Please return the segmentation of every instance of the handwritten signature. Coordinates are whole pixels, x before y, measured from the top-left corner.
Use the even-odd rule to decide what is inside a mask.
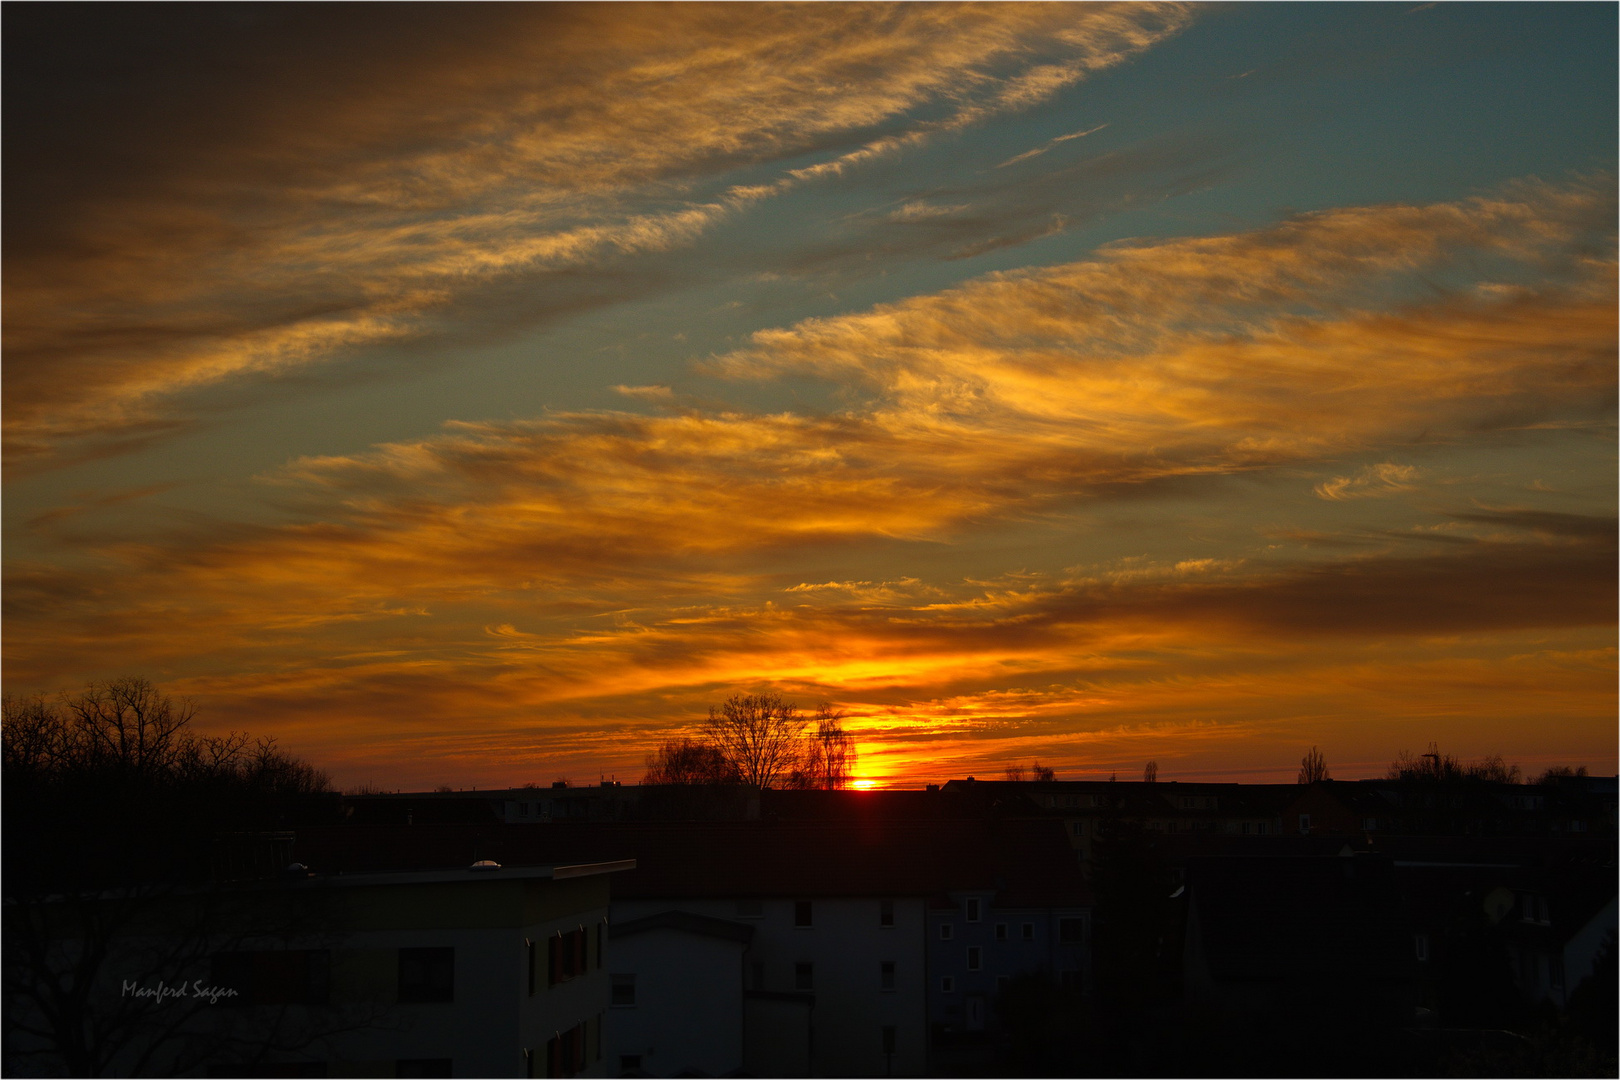
[[[205,1000],[210,1004],[217,1004],[220,999],[240,996],[234,988],[204,985],[203,980],[199,979],[188,984],[182,983],[173,987],[162,981],[155,986],[142,986],[130,980],[123,980],[121,996],[152,999],[156,1004],[171,999],[194,999]]]

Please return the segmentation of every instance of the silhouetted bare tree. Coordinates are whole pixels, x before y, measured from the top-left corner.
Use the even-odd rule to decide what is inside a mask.
[[[1402,750],[1397,760],[1391,763],[1386,773],[1386,779],[1395,780],[1441,781],[1456,779],[1462,777],[1462,768],[1454,756],[1440,754],[1436,743],[1431,742],[1426,753],[1414,756],[1408,751]]]
[[[817,710],[814,730],[807,733],[807,746],[802,756],[800,766],[791,772],[789,786],[803,789],[838,790],[848,786],[857,758],[857,747],[853,736],[842,727],[843,714],[824,702]]]
[[[1144,767],[1143,778],[1144,782],[1152,783],[1157,781],[1158,765],[1156,760],[1149,760]]]
[[[1491,755],[1464,767],[1455,756],[1441,754],[1436,743],[1431,742],[1427,751],[1415,757],[1406,751],[1402,751],[1398,759],[1390,764],[1386,774],[1386,779],[1395,780],[1438,782],[1470,780],[1500,783],[1518,783],[1521,779],[1520,767],[1505,762],[1501,755]]]
[[[640,782],[644,785],[736,784],[741,782],[741,776],[736,767],[716,745],[687,738],[664,742],[656,752],[646,758],[646,772]]]
[[[1035,760],[1027,770],[1024,766],[1016,764],[1004,768],[1004,776],[1007,781],[1021,782],[1029,779],[1038,782],[1049,782],[1055,780],[1055,770]]]
[[[1537,779],[1534,783],[1542,785],[1554,784],[1563,779],[1585,778],[1588,774],[1587,766],[1573,767],[1567,765],[1548,767]]]
[[[1324,780],[1330,779],[1328,768],[1323,754],[1314,744],[1302,759],[1297,779],[1298,784],[1309,784]]]
[[[786,777],[799,765],[802,752],[800,736],[808,721],[799,713],[797,706],[774,694],[735,694],[717,707],[712,707],[703,733],[735,768],[744,783],[765,790]]]
[[[323,921],[312,910],[292,911],[274,893],[244,883],[244,876],[280,873],[286,861],[265,831],[323,819],[336,810],[323,773],[277,749],[272,739],[253,741],[244,733],[203,737],[189,730],[193,708],[169,698],[143,678],[96,683],[56,704],[38,697],[3,702],[6,875],[4,879],[4,976],[7,1071],[102,1075],[195,1070],[209,1056],[227,1051],[237,1058],[292,1048],[311,1031],[239,1024],[196,999],[162,1002],[124,992],[124,987],[182,986],[208,974],[211,956],[239,945],[318,933]]]

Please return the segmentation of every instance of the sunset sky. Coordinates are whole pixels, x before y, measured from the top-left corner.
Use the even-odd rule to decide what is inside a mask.
[[[1064,778],[1133,777],[1156,758],[1161,779],[1290,780],[1313,743],[1338,777],[1377,775],[1403,748],[1616,771],[1616,5],[1298,5],[8,5],[4,14],[4,676],[8,694],[55,693],[131,673],[196,702],[202,729],[272,735],[346,785],[407,788],[639,779],[645,754],[733,692],[767,690],[847,712],[866,780],[917,786],[1040,758]]]

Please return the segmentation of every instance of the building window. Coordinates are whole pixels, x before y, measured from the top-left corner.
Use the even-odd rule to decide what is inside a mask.
[[[1414,935],[1414,946],[1415,958],[1420,962],[1426,962],[1429,958],[1429,938],[1427,934],[1423,933],[1418,933]]]
[[[1251,826],[1249,822],[1243,822],[1241,825],[1241,834],[1246,836],[1250,834]]]
[[[966,951],[966,966],[969,971],[976,971],[981,970],[982,965],[981,948],[977,946],[969,946]]]
[[[813,990],[814,983],[813,964],[809,962],[797,962],[795,966],[795,990]]]
[[[746,898],[735,901],[736,916],[743,918],[758,918],[763,916],[763,901],[758,898]]]
[[[1072,823],[1072,831],[1075,836],[1084,836],[1084,822],[1077,821]]]
[[[1377,821],[1376,817],[1364,817],[1362,824],[1364,831],[1377,831]]]
[[[398,1001],[403,1002],[449,1002],[454,1000],[454,947],[439,947],[435,948],[403,948],[398,951]]]
[[[895,923],[895,916],[894,901],[890,899],[880,900],[879,923],[881,927],[893,927]]]
[[[939,928],[941,940],[951,940],[953,937],[953,924],[947,923],[942,923]]]
[[[1300,814],[1298,817],[1298,826],[1300,834],[1309,834],[1311,827],[1311,816],[1308,814]]]
[[[1022,924],[1022,939],[1025,941],[1033,941],[1035,936],[1034,932],[1035,928],[1033,923],[1026,922]]]
[[[583,974],[588,970],[588,938],[586,929],[580,925],[575,930],[555,933],[548,940],[548,986],[564,982]]]
[[[1267,823],[1263,822],[1258,822],[1255,828],[1256,835],[1267,835],[1268,829]]]
[[[794,916],[794,927],[813,927],[813,916],[812,902],[807,900],[795,901]]]
[[[896,989],[896,961],[881,961],[880,966],[880,989],[886,991],[892,991]]]
[[[1007,941],[1009,936],[1007,924],[998,922],[995,926],[995,940],[1000,941]]]
[[[546,1056],[546,1075],[550,1077],[571,1077],[577,1075],[600,1057],[599,1021],[586,1021],[556,1035],[548,1041]]]
[[[1075,917],[1059,919],[1059,944],[1082,944],[1085,939],[1084,930],[1086,921],[1082,918]]]
[[[941,978],[941,984],[940,988],[943,993],[954,993],[954,978],[950,976],[945,976]]]
[[[612,974],[611,979],[612,988],[611,1003],[613,1007],[632,1007],[636,1005],[636,974],[630,974]]]
[[[979,898],[968,898],[966,902],[966,921],[970,923],[978,922],[980,919],[980,902]]]
[[[528,816],[530,811],[530,804],[525,802],[521,802],[517,804],[518,812],[520,816]]]
[[[882,1052],[886,1055],[891,1055],[895,1053],[896,1039],[896,1026],[885,1026],[881,1027],[881,1038]]]

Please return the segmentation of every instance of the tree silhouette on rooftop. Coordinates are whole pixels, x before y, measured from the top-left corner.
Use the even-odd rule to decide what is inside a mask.
[[[711,707],[703,733],[736,769],[742,782],[763,790],[788,777],[801,762],[800,736],[808,722],[795,705],[776,694],[735,694],[717,707]]]

